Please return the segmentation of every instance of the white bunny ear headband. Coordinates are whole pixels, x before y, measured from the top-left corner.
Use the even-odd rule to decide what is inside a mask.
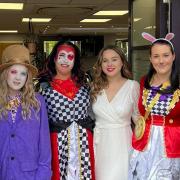
[[[144,32],[142,33],[142,37],[152,43],[152,44],[160,40],[162,40],[167,41],[172,47],[174,51],[174,49],[173,45],[170,40],[172,40],[174,37],[175,36],[174,33],[169,33],[164,37],[166,38],[160,38],[156,39],[155,37],[148,33]]]

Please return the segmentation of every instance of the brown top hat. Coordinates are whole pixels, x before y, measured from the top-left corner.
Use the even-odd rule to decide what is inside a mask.
[[[1,72],[8,67],[12,65],[19,64],[26,66],[32,73],[32,75],[33,77],[37,75],[38,71],[38,69],[34,66],[31,64],[30,59],[30,55],[29,51],[25,46],[16,44],[17,45],[11,45],[5,48],[2,54],[2,56],[0,66],[0,70]]]

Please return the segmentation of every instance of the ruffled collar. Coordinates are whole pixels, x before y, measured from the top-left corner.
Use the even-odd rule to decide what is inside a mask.
[[[150,91],[151,97],[154,97],[157,93],[159,90],[163,89],[163,86],[165,86],[165,89],[169,89],[170,87],[170,82],[168,81],[162,84],[163,85],[155,86],[151,86],[150,90],[152,91]],[[165,94],[161,94],[160,99],[158,100],[163,101],[165,100],[172,95],[171,93],[167,93]]]
[[[16,94],[18,95],[13,96],[9,96],[7,97],[8,101],[6,107],[7,110],[18,109],[16,108],[20,105],[21,101],[21,95],[22,97],[21,93]]]
[[[64,80],[58,79],[53,79],[53,81],[51,83],[51,87],[55,90],[67,97],[71,99],[74,99],[75,96],[79,89],[80,88],[76,86],[75,82],[71,79]]]

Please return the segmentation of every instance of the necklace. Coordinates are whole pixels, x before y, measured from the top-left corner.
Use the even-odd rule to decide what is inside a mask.
[[[144,89],[143,92],[143,104],[145,107],[146,111],[144,116],[139,116],[137,122],[136,121],[135,131],[135,135],[137,140],[139,140],[143,137],[145,129],[146,121],[146,120],[148,117],[151,111],[151,110],[155,104],[156,104],[159,99],[161,95],[160,93],[157,93],[153,99],[151,101],[149,105],[147,105],[147,100],[149,92],[149,90],[148,89]],[[180,91],[178,88],[173,94],[173,97],[171,102],[168,108],[168,111],[169,113],[170,109],[174,107],[176,102],[178,102],[179,101]],[[167,82],[163,83],[162,88],[161,86],[160,90],[166,89],[169,85],[170,87],[170,83],[168,80]]]

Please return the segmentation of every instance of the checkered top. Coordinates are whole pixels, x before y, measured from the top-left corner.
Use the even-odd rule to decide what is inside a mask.
[[[77,121],[80,119],[84,119],[88,116],[88,112],[90,105],[90,100],[89,91],[86,87],[81,87],[76,95],[73,100],[70,99],[50,87],[46,87],[48,88],[43,89],[42,94],[44,97],[47,105],[49,120],[57,123],[61,121],[62,122],[70,122]],[[81,126],[77,125],[79,136],[78,135],[79,149],[80,158],[79,160],[81,172],[79,172],[82,177],[87,180],[91,180],[92,179],[91,170],[91,161],[90,157],[88,137],[87,130]],[[67,179],[68,169],[68,159],[69,153],[70,153],[68,148],[71,144],[71,134],[70,132],[70,137],[68,137],[68,129],[65,129],[58,133],[57,143],[58,141],[58,150],[59,168],[61,179],[63,180]]]
[[[69,122],[78,121],[79,119],[83,119],[87,117],[88,112],[88,108],[90,105],[90,99],[88,89],[82,86],[76,95],[73,100],[70,99],[58,92],[50,87],[45,89],[42,91],[42,95],[44,96],[47,106],[48,111],[49,121],[58,122],[58,121]]]
[[[157,115],[161,115],[164,116],[168,114],[169,113],[168,109],[171,101],[172,99],[172,94],[163,94],[165,95],[161,95],[158,101],[153,107],[151,110],[151,114]],[[151,91],[150,89],[147,100],[147,105],[149,105],[157,92],[158,91],[154,92],[153,88]]]
[[[61,178],[63,180],[65,180],[67,176],[68,162],[68,153],[69,155],[68,148],[68,132],[67,130],[63,130],[59,133],[58,134],[58,140],[57,138],[58,146],[58,152],[59,166]]]
[[[84,179],[85,180],[92,180],[91,164],[90,159],[89,145],[88,140],[88,135],[86,129],[83,128],[79,126],[79,132],[80,144],[81,154],[81,158],[80,162],[81,170],[82,171],[81,174]]]

